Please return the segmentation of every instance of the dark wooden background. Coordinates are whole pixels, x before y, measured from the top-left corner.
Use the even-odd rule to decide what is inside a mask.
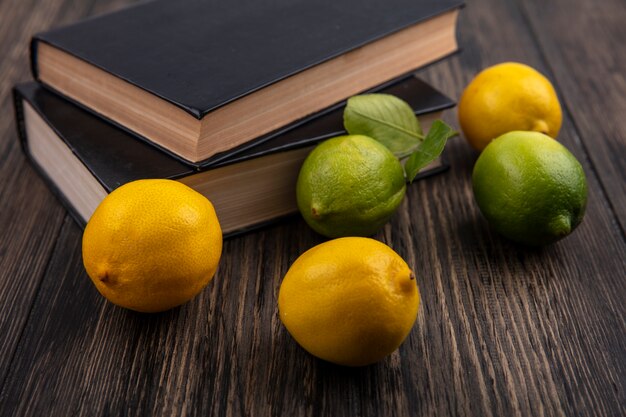
[[[298,218],[225,242],[224,253],[215,281],[199,296],[181,308],[158,315],[140,315],[114,306],[100,297],[82,269],[80,231],[25,160],[17,144],[10,93],[13,83],[30,79],[27,55],[29,37],[35,32],[124,6],[127,0],[0,0],[0,395],[0,415],[110,416],[127,415],[381,416],[386,415],[467,416],[626,416],[626,250],[624,228],[626,221],[626,5],[623,0],[586,1],[582,0],[470,0],[462,13],[458,32],[462,53],[420,72],[423,78],[456,99],[477,70],[507,60],[526,62],[553,79],[564,106],[565,123],[559,138],[580,160],[588,177],[590,193],[586,219],[571,237],[544,249],[526,249],[502,239],[489,229],[472,198],[470,175],[477,154],[459,138],[450,144],[446,154],[453,167],[445,174],[411,186],[400,212],[378,237],[399,252],[417,272],[423,302],[417,322],[407,341],[391,357],[376,365],[358,369],[340,368],[313,358],[298,347],[278,321],[276,301],[281,278],[298,255],[321,240]],[[454,110],[445,118],[456,125]]]

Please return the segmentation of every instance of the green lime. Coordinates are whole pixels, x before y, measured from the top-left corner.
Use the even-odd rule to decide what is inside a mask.
[[[498,137],[486,147],[476,162],[473,172],[473,184],[474,194],[481,211],[495,230],[511,240],[528,245],[535,246],[550,244],[568,235],[579,225],[583,218],[587,199],[587,183],[582,167],[575,157],[562,145],[555,140],[543,134],[535,132],[513,131]]]
[[[297,182],[297,198],[298,206],[306,222],[317,232],[331,238],[347,236],[369,236],[378,231],[389,219],[403,200],[406,188],[403,167],[395,156],[383,145],[370,137],[359,135],[348,135],[330,139],[317,146],[309,155],[303,164]]]

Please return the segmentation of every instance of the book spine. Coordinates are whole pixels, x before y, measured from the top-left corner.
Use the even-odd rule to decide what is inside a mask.
[[[36,171],[41,177],[52,193],[66,209],[77,225],[84,229],[87,224],[78,213],[72,203],[68,200],[45,170],[35,161],[30,152],[28,144],[28,138],[26,130],[24,118],[23,101],[26,99],[17,88],[13,88],[13,96],[16,124],[19,143],[26,158]]]
[[[35,80],[39,81],[38,70],[37,51],[39,40],[38,35],[34,35],[31,39],[29,46],[30,66],[32,76]]]
[[[13,100],[15,117],[17,134],[19,139],[20,145],[24,154],[28,156],[30,153],[28,149],[26,137],[26,132],[24,120],[24,115],[22,103],[23,97],[22,95],[16,87],[12,88],[12,94]]]

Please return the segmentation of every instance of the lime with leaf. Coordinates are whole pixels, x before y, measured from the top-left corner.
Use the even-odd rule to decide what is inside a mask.
[[[409,104],[394,96],[385,94],[367,94],[349,98],[344,113],[344,126],[349,135],[329,139],[316,147],[306,159],[299,174],[296,191],[298,206],[306,222],[319,233],[331,238],[347,236],[368,236],[374,234],[389,220],[401,203],[405,195],[406,181],[412,182],[421,169],[438,157],[444,149],[446,140],[458,133],[440,120],[435,121],[425,136],[419,122]],[[399,158],[408,157],[403,168]]]
[[[331,238],[347,236],[369,236],[379,230],[389,219],[403,200],[406,188],[404,173],[402,166],[396,157],[383,145],[370,137],[361,135],[347,135],[330,139],[317,146],[306,159],[300,171],[296,190],[298,206],[306,222],[317,232]]]

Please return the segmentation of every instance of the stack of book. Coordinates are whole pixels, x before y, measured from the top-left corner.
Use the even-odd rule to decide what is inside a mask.
[[[325,0],[310,2],[303,0],[276,0],[208,2],[203,0],[170,1],[156,0],[36,35],[31,41],[31,64],[35,82],[14,87],[17,124],[24,151],[79,224],[84,225],[102,199],[120,185],[141,178],[172,178],[192,187],[212,200],[226,235],[248,230],[297,211],[294,188],[299,168],[309,151],[320,141],[343,133],[342,112],[347,97],[366,92],[385,92],[407,100],[425,127],[455,103],[410,73],[457,51],[455,28],[461,2],[454,0]],[[441,161],[434,163],[423,175],[443,169]]]

